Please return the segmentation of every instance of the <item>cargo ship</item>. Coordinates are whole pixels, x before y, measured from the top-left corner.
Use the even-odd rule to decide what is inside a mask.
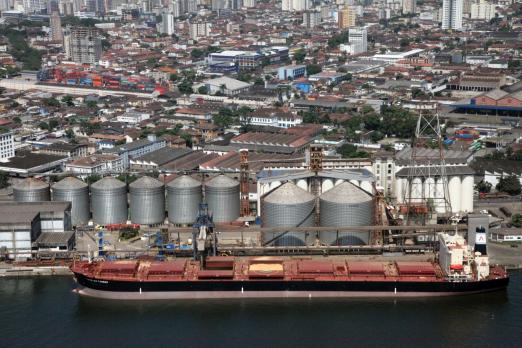
[[[372,297],[416,297],[460,295],[502,290],[508,286],[509,276],[502,267],[491,265],[486,254],[477,250],[478,244],[473,248],[469,247],[464,238],[458,235],[439,234],[440,249],[437,257],[431,261],[414,262],[408,261],[361,261],[340,257],[250,257],[208,256],[204,260],[176,259],[168,261],[129,260],[119,261],[76,261],[71,267],[78,285],[76,291],[81,295],[118,300],[183,299],[216,298],[281,298],[290,297],[313,298]]]

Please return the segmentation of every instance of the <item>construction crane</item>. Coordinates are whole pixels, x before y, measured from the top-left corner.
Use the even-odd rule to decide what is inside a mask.
[[[240,214],[243,218],[250,215],[249,190],[249,172],[248,153],[248,149],[242,149],[239,151],[240,161]]]

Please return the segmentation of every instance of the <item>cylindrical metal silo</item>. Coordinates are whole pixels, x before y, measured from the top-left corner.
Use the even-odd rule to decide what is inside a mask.
[[[27,178],[21,182],[13,185],[13,192],[14,200],[18,202],[27,202],[50,201],[50,189],[48,184],[44,181],[32,178]]]
[[[125,223],[128,217],[127,198],[127,187],[123,182],[111,177],[107,177],[98,181],[91,186],[91,210],[94,223],[102,225],[121,223]]]
[[[262,217],[263,227],[308,227],[313,226],[314,222],[315,201],[315,197],[311,194],[290,182],[287,182],[266,196],[263,200]],[[279,246],[301,246],[305,245],[305,233],[292,231],[268,233],[270,232],[263,232],[263,239],[265,244]]]
[[[360,188],[348,182],[344,182],[330,190],[320,196],[320,223],[322,227],[361,226],[367,226],[372,224],[373,212],[373,199],[369,194]],[[340,232],[332,231],[330,232],[320,232],[320,241],[329,245],[357,245],[368,244],[369,240],[369,232]]]
[[[240,207],[239,196],[240,191],[239,182],[224,175],[220,175],[215,177],[205,184],[205,190],[206,200],[209,210],[213,213],[213,222],[230,222],[236,220],[239,216]]]
[[[451,208],[453,213],[456,213],[461,211],[461,180],[459,176],[454,176],[450,178],[449,179],[448,187],[449,191],[449,195],[450,195],[449,199],[451,203]]]
[[[163,183],[158,180],[148,176],[143,176],[129,185],[130,209],[130,219],[132,223],[146,225],[159,224],[163,222],[165,217],[165,191]]]
[[[202,200],[202,186],[200,182],[187,175],[184,175],[179,177],[167,184],[167,208],[169,221],[175,224],[190,224],[194,223],[198,214],[199,206]]]
[[[71,177],[67,177],[52,186],[52,200],[55,201],[71,202],[71,221],[73,225],[84,225],[88,223],[90,218],[89,201],[89,189],[87,184],[77,178]]]

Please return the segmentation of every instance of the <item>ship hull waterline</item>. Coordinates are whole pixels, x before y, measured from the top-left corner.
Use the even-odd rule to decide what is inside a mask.
[[[81,296],[115,300],[151,300],[192,299],[223,299],[246,298],[372,298],[429,297],[456,296],[506,290],[510,278],[501,278],[482,281],[468,282],[451,282],[365,281],[285,281],[281,280],[259,281],[210,281],[142,282],[112,281],[93,279],[77,274],[76,278],[78,285],[75,291]]]

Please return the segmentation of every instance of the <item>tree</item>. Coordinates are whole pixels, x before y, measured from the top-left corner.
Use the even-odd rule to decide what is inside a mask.
[[[302,63],[304,60],[306,56],[306,54],[305,50],[301,49],[300,49],[296,51],[293,56],[297,63]]]
[[[43,100],[43,103],[48,106],[53,107],[58,107],[60,106],[60,102],[56,99],[51,97],[52,98],[47,98]]]
[[[65,136],[70,140],[71,140],[75,139],[75,135],[72,129],[67,129],[65,132]]]
[[[478,192],[483,193],[488,193],[491,191],[492,185],[492,184],[486,181],[483,180],[476,184],[475,188]]]
[[[338,149],[338,153],[340,153],[343,158],[363,158],[370,157],[368,153],[364,151],[358,151],[356,146],[355,146],[351,144],[344,144]]]
[[[21,118],[17,116],[16,116],[13,118],[13,122],[17,124],[21,124],[22,122]]]
[[[517,176],[515,175],[511,175],[509,176],[500,178],[498,184],[496,185],[496,189],[501,192],[505,192],[511,195],[517,195],[521,193],[522,192],[522,188],[519,180]]]
[[[97,108],[97,102],[93,100],[90,100],[86,102],[86,106],[90,109],[94,109]]]
[[[195,59],[199,59],[203,57],[205,54],[205,52],[204,51],[200,49],[194,48],[191,52],[191,57]]]
[[[9,186],[9,178],[8,173],[1,171],[0,172],[0,189],[3,189]]]
[[[73,97],[69,95],[64,95],[66,96],[62,97],[61,101],[66,104],[66,105],[70,107],[73,106],[74,106]]]
[[[191,82],[188,80],[183,80],[182,82],[178,84],[178,89],[180,93],[187,94],[192,94],[193,92],[192,82]]]
[[[176,74],[170,74],[170,81],[175,82],[179,79],[178,75]]]
[[[43,121],[39,123],[38,127],[43,130],[47,130],[49,129],[49,125],[45,122],[43,122]]]
[[[513,214],[511,219],[513,220],[511,221],[513,226],[518,228],[522,227],[522,214]]]
[[[59,122],[55,119],[51,119],[49,122],[49,130],[53,130],[57,128],[59,124]]]
[[[101,176],[97,174],[94,174],[87,176],[84,181],[89,185],[91,185],[96,182],[100,180],[101,178]]]
[[[310,64],[306,66],[306,70],[308,75],[311,75],[316,74],[321,72],[322,70],[321,66],[320,66],[316,64]]]
[[[200,86],[198,89],[198,93],[201,94],[208,94],[208,89],[207,87],[203,85],[204,86]]]
[[[221,108],[218,113],[218,114],[213,116],[213,122],[217,125],[221,127],[226,128],[233,124],[235,120],[234,121],[235,116],[233,112],[230,109],[226,108]]]

